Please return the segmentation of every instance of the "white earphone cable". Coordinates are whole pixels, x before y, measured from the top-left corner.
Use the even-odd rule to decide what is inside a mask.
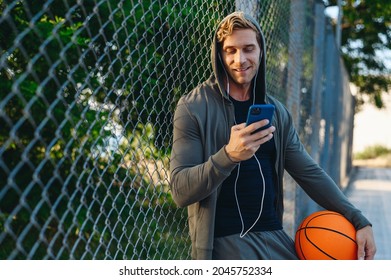
[[[239,162],[237,174],[235,181],[234,188],[234,192],[237,206],[241,222],[242,228],[240,235],[240,238],[243,238],[256,224],[259,220],[262,214],[265,195],[265,181],[261,165],[255,154],[254,156],[258,164],[260,172],[262,179],[262,188],[263,188],[262,192],[262,196],[260,206],[260,211],[257,218],[250,228],[249,226],[249,228],[244,232],[245,228],[244,222],[237,194],[237,182],[239,177],[240,169],[240,164]]]
[[[237,206],[241,222],[242,228],[240,235],[240,238],[243,238],[256,224],[259,220],[261,216],[263,211],[263,207],[265,196],[265,189],[266,189],[264,176],[260,162],[254,153],[254,158],[255,158],[258,164],[260,173],[262,178],[262,196],[260,206],[260,211],[254,223],[245,232],[245,226],[237,194],[237,184],[239,177],[241,164],[239,162],[238,166],[237,175],[235,179],[234,189],[234,193]],[[227,81],[227,82],[226,88],[228,96],[230,93],[230,87],[228,74],[223,66]],[[253,105],[255,102],[255,92],[256,78],[258,75],[258,70],[257,70],[254,81],[253,88]],[[235,124],[237,124],[236,119],[235,117],[234,120]],[[219,59],[221,60],[221,58],[219,55]]]

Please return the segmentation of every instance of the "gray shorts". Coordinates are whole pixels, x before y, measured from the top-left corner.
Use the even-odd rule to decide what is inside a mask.
[[[212,258],[216,260],[297,260],[298,258],[295,251],[294,242],[284,230],[275,230],[277,231],[253,232],[249,232],[242,238],[237,234],[216,238],[214,240],[214,246]]]

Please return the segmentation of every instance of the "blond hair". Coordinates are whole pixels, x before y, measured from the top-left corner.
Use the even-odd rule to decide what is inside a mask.
[[[256,34],[257,40],[259,44],[261,47],[259,30],[257,28],[254,23],[247,19],[242,11],[238,11],[231,14],[224,19],[221,23],[218,30],[217,31],[217,42],[222,43],[226,37],[232,35],[232,34],[234,30],[243,29],[252,29]]]

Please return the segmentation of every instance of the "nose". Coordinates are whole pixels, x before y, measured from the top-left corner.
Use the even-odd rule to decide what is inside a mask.
[[[244,52],[242,51],[244,50],[238,50],[235,55],[235,63],[239,64],[243,64],[246,60],[246,57]]]

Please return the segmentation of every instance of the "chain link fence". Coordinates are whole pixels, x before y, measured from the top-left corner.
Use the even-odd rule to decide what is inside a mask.
[[[311,153],[339,184],[348,173],[353,122],[353,100],[347,86],[348,80],[335,45],[330,24],[324,15],[324,2],[312,0],[225,1],[189,0],[168,1],[126,0],[33,0],[12,1],[0,0],[0,255],[1,259],[190,259],[190,249],[186,209],[177,208],[171,197],[169,185],[169,161],[172,133],[172,115],[178,99],[211,74],[209,49],[216,24],[227,14],[237,9],[245,10],[257,18],[264,30],[267,46],[267,80],[269,92],[290,108],[302,138]],[[292,235],[297,222],[309,211],[311,203],[286,176],[286,204],[285,227]]]

